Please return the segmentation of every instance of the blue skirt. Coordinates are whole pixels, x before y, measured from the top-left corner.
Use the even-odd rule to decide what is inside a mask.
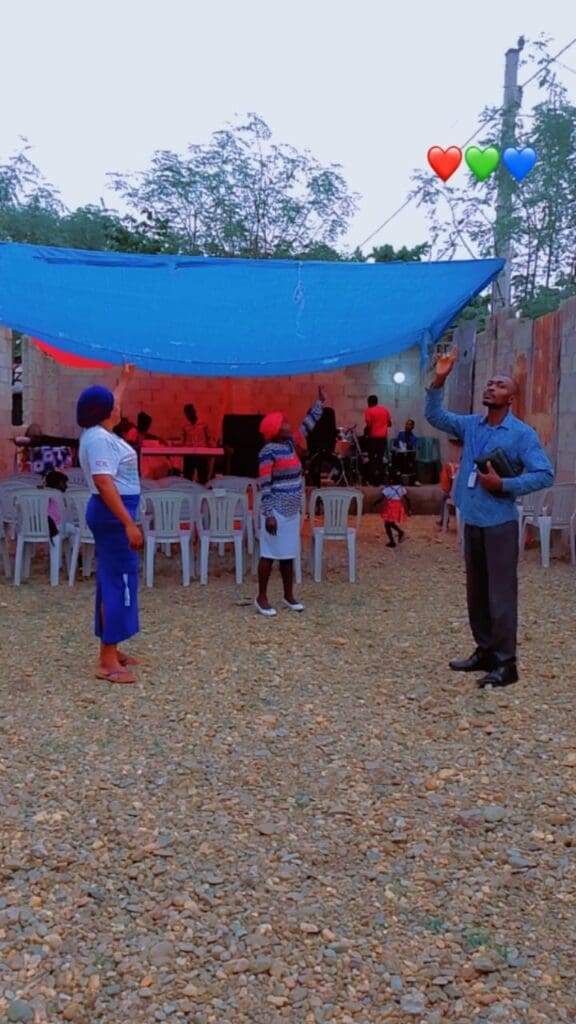
[[[86,521],[95,538],[95,550],[97,562],[95,614],[95,635],[105,644],[117,644],[131,637],[139,631],[138,597],[138,571],[139,565],[137,552],[130,549],[124,526],[110,510],[100,496],[92,496],[86,508]],[[140,499],[140,495],[122,496],[122,501],[134,520]]]

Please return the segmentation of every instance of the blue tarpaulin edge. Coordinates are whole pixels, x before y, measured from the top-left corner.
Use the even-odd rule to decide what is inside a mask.
[[[4,243],[0,245],[0,324],[42,340],[70,354],[117,364],[128,361],[147,371],[196,376],[272,376],[334,370],[351,365],[376,361],[419,344],[423,358],[463,308],[499,274],[505,264],[502,259],[378,264],[276,260],[254,260],[94,252]]]

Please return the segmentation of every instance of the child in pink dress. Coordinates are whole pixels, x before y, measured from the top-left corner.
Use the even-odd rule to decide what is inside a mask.
[[[395,531],[400,544],[404,539],[405,533],[398,524],[406,522],[409,509],[408,497],[406,488],[400,484],[390,484],[381,489],[384,502],[381,513],[388,539],[387,547],[393,548],[397,546],[394,536]]]

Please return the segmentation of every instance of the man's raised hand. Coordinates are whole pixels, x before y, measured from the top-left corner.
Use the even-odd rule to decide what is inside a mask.
[[[444,382],[451,372],[456,362],[459,349],[455,348],[448,353],[437,356],[435,362],[435,373],[434,386],[441,386]]]

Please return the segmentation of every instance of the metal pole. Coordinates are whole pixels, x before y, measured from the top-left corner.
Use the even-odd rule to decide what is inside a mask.
[[[506,266],[492,285],[492,312],[508,307],[511,303],[512,250],[511,237],[511,221],[513,213],[513,194],[514,184],[512,179],[501,163],[497,171],[497,193],[495,231],[495,254],[506,259]],[[518,70],[520,55],[525,40],[521,36],[516,48],[510,48],[505,54],[505,67],[503,111],[500,145],[501,153],[506,147],[516,146],[516,116],[522,100],[522,89],[518,85]]]

